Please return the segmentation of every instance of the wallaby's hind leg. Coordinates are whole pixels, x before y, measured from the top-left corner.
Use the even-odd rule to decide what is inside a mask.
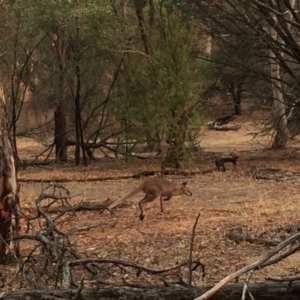
[[[161,194],[160,196],[160,204],[161,212],[162,214],[164,210],[163,207],[163,199]]]
[[[142,222],[145,216],[143,206],[144,204],[150,202],[154,201],[157,197],[157,195],[155,194],[146,194],[144,198],[139,202],[140,212],[140,216],[139,218]]]

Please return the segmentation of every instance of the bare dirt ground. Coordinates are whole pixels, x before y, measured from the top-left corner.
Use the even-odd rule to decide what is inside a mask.
[[[270,143],[270,137],[263,137],[253,140],[251,135],[260,125],[259,120],[243,117],[234,122],[243,126],[238,132],[202,131],[201,136],[201,144],[204,151],[215,152],[237,151],[240,155],[237,168],[234,173],[230,165],[226,173],[215,172],[205,175],[193,176],[186,178],[173,176],[167,178],[176,182],[188,181],[193,194],[192,198],[182,196],[165,203],[165,213],[160,214],[158,200],[146,206],[146,216],[143,222],[138,221],[139,210],[137,204],[142,195],[135,196],[126,207],[118,208],[113,217],[109,213],[89,212],[72,214],[68,222],[68,228],[99,225],[86,233],[74,235],[73,240],[84,257],[97,257],[121,259],[154,268],[165,268],[187,259],[192,228],[197,214],[201,214],[196,231],[193,258],[200,258],[206,269],[206,275],[203,279],[200,272],[194,274],[194,283],[200,285],[211,285],[230,273],[254,261],[269,249],[268,247],[244,242],[238,244],[229,240],[224,234],[231,228],[239,227],[256,235],[282,225],[297,224],[300,218],[299,199],[299,184],[298,180],[280,181],[253,180],[249,173],[251,165],[258,165],[292,171],[300,171],[300,154],[298,140],[291,141],[287,149],[280,151],[271,151],[265,148]],[[81,178],[82,182],[69,182],[64,184],[76,197],[69,202],[74,203],[83,200],[92,200],[103,201],[108,197],[113,199],[124,196],[139,184],[140,180],[123,180],[88,182],[88,178],[112,175],[130,175],[142,170],[157,169],[157,162],[141,161],[127,165],[123,162],[109,161],[99,162],[85,168],[81,167],[76,169],[72,166],[41,168],[29,168],[20,172],[19,178],[36,179]],[[260,281],[270,275],[282,275],[294,273],[299,267],[300,254],[297,253],[284,261],[255,273],[252,280]],[[42,183],[21,182],[21,206],[33,206],[34,200],[41,191]],[[214,168],[212,155],[201,154],[189,169],[205,169]],[[137,279],[134,272],[128,271],[127,280],[149,282],[160,278],[143,274]],[[28,155],[33,142],[19,142],[19,152]],[[116,269],[115,272],[106,273],[106,278],[120,281],[120,271]],[[22,247],[23,255],[29,251],[31,245],[23,242]],[[13,266],[7,266],[6,272],[12,276],[14,270]],[[6,284],[4,288],[12,288],[12,284]],[[278,235],[274,240],[281,240]],[[37,150],[40,146],[36,143]]]

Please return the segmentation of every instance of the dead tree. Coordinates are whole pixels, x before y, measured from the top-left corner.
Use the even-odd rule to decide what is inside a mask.
[[[11,138],[9,129],[5,99],[2,85],[0,85],[0,263],[6,262],[7,257],[9,240],[18,235],[19,233],[19,218],[17,212],[19,205],[18,187],[16,165],[16,157]],[[14,241],[14,250],[13,254],[19,256],[19,246],[17,241]]]

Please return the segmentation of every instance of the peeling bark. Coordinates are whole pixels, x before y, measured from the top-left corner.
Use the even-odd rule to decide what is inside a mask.
[[[17,211],[19,204],[19,197],[18,195],[19,191],[17,178],[16,163],[14,152],[7,119],[6,104],[2,85],[0,88],[0,237],[0,263],[4,263],[7,259],[9,239],[18,235],[19,233],[19,219]],[[19,246],[18,242],[14,242],[13,254],[19,257]]]

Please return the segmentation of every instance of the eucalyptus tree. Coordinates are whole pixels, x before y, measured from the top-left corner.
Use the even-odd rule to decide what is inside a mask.
[[[148,144],[152,141],[161,145],[165,141],[169,144],[163,156],[163,160],[174,163],[178,168],[186,152],[185,145],[189,138],[189,133],[199,120],[201,115],[199,95],[205,81],[202,75],[207,63],[196,58],[197,48],[197,29],[183,16],[179,7],[167,6],[161,1],[133,1],[128,7],[131,11],[130,17],[135,11],[138,26],[137,31],[140,35],[140,43],[137,42],[136,29],[131,27],[126,33],[134,35],[127,47],[127,55],[123,70],[119,79],[119,89],[115,91],[111,107],[118,118],[122,118],[134,125],[135,131],[127,134],[141,141],[146,138]]]
[[[75,155],[76,163],[80,163],[80,147],[85,162],[85,151],[102,146],[107,139],[123,130],[127,136],[132,133],[126,130],[128,125],[134,127],[137,139],[150,141],[155,138],[157,142],[163,139],[171,141],[169,150],[166,155],[176,162],[182,159],[184,145],[188,138],[188,133],[195,124],[200,111],[198,96],[203,84],[202,70],[206,64],[196,59],[197,31],[183,16],[178,5],[173,6],[167,2],[157,0],[139,1],[98,1],[94,0],[76,1],[51,1],[42,0],[38,2],[31,0],[25,1],[17,0],[11,3],[11,12],[19,12],[20,28],[17,45],[26,42],[27,53],[31,53],[29,67],[27,73],[34,102],[46,97],[55,113],[54,122],[54,138],[56,157],[59,161],[67,161],[67,145],[75,145]],[[21,55],[22,47],[15,62],[20,67],[20,62],[28,60],[26,55]],[[8,64],[12,62],[11,53],[7,58]],[[15,72],[14,78],[21,78]]]
[[[235,0],[219,1],[215,0],[211,1],[202,1],[188,0],[186,8],[190,13],[191,6],[195,16],[199,17],[204,26],[210,33],[213,39],[218,45],[218,49],[231,49],[232,57],[238,55],[244,48],[240,46],[248,44],[247,55],[243,63],[235,68],[246,71],[251,77],[257,76],[258,80],[263,79],[271,88],[271,96],[273,100],[273,116],[272,127],[275,131],[272,147],[279,148],[285,147],[289,134],[288,130],[287,109],[290,105],[294,105],[298,98],[299,91],[298,70],[298,66],[300,62],[299,55],[299,0],[293,0],[277,1],[271,0],[263,1],[255,0],[239,1]],[[230,57],[227,61],[231,64],[232,61]],[[289,97],[290,93],[295,97]],[[250,58],[247,64],[247,58]]]
[[[7,91],[7,104],[9,116],[10,129],[12,134],[12,141],[17,155],[16,139],[17,131],[17,123],[20,117],[23,105],[28,92],[34,87],[34,77],[32,67],[37,48],[46,41],[46,34],[40,31],[35,25],[33,19],[29,17],[32,13],[31,9],[21,1],[16,1],[12,2],[8,1],[2,3],[0,11],[0,33],[1,37],[0,48],[1,49],[0,64],[1,80],[5,90]]]
[[[97,120],[97,114],[102,115],[108,89],[105,85],[110,85],[110,74],[114,72],[115,67],[111,62],[110,56],[118,41],[115,37],[116,28],[113,11],[109,0],[100,2],[95,0],[77,1],[25,1],[17,0],[7,5],[6,22],[10,29],[6,43],[1,43],[4,52],[3,61],[7,66],[12,79],[12,99],[19,99],[23,94],[16,89],[14,82],[21,83],[32,90],[31,99],[37,102],[42,98],[48,99],[49,107],[55,111],[54,122],[54,142],[57,161],[67,161],[67,145],[75,145],[75,157],[77,165],[80,160],[80,147],[82,150],[83,162],[86,162],[85,153],[88,149],[87,143],[92,130],[99,131],[99,127],[104,126],[101,122],[93,125],[94,129],[90,127],[91,121]],[[13,101],[12,116],[12,123],[14,127],[21,111],[16,111],[16,104],[22,101]]]

